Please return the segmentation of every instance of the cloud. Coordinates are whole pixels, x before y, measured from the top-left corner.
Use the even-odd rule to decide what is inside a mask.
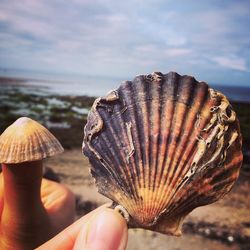
[[[192,53],[192,50],[187,48],[171,48],[173,49],[168,49],[164,51],[164,55],[165,54],[168,56],[173,57],[177,57],[189,55]]]
[[[248,71],[246,63],[246,60],[243,58],[238,58],[232,57],[230,58],[228,57],[219,56],[217,57],[212,58],[212,61],[216,62],[219,65],[223,67],[235,70],[246,71]]]
[[[23,67],[22,58],[29,61],[29,65],[25,66],[30,68],[87,74],[102,74],[124,76],[156,70],[163,70],[174,69],[183,73],[192,72],[208,77],[216,77],[214,69],[230,74],[230,70],[238,71],[242,74],[248,71],[250,63],[250,35],[248,31],[250,20],[250,1],[229,1],[223,0],[219,3],[215,0],[198,2],[194,0],[184,1],[181,5],[173,0],[141,1],[131,0],[125,1],[103,0],[92,1],[88,0],[75,0],[69,1],[47,0],[41,1],[25,0],[21,1],[15,0],[10,1],[1,0],[0,19],[0,67],[11,65],[16,68]]]

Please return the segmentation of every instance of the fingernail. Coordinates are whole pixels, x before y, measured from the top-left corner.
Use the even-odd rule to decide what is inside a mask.
[[[94,217],[93,217],[85,231],[83,237],[83,244],[82,249],[103,250],[123,250],[126,248],[127,240],[127,227],[126,223],[124,219],[121,215],[114,211],[110,209],[106,209]]]

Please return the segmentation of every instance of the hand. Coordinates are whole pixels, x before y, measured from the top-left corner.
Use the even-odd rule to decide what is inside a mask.
[[[36,250],[49,250],[47,249],[59,250],[123,250],[126,248],[128,235],[127,232],[127,227],[125,219],[117,212],[111,209],[107,208],[107,205],[105,205],[88,214],[80,219],[43,245],[37,248]]]
[[[30,173],[27,166],[24,170],[19,166],[17,167],[13,166],[8,169],[3,166],[3,173],[0,174],[0,250],[25,249],[33,249],[45,242],[72,223],[74,219],[75,209],[75,199],[73,193],[66,187],[58,183],[44,179],[41,180],[42,174]],[[9,171],[13,171],[10,175]]]

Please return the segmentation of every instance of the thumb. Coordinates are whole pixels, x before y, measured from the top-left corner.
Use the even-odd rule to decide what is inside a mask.
[[[120,214],[115,211],[111,209],[105,208],[97,214],[93,215],[80,232],[75,243],[74,250],[124,250],[127,244],[128,232],[126,222],[124,218]]]

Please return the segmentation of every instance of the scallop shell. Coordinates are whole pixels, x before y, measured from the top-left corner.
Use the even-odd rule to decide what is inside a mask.
[[[114,201],[114,206],[118,205],[126,210],[129,215],[129,226],[144,228],[171,235],[180,235],[183,220],[194,208],[214,202],[229,192],[238,175],[242,160],[240,127],[236,115],[226,97],[222,94],[212,89],[204,82],[199,82],[191,76],[181,76],[173,71],[167,74],[157,72],[152,74],[138,76],[132,81],[126,81],[116,90],[111,92],[106,96],[95,101],[89,114],[87,123],[84,130],[83,152],[89,159],[92,166],[91,172],[96,181],[99,192]]]
[[[59,142],[47,129],[37,122],[29,118],[25,117],[22,117],[18,119],[3,132],[0,137],[0,163],[19,163],[29,161],[33,161],[40,160],[47,157],[63,152],[63,148]]]

